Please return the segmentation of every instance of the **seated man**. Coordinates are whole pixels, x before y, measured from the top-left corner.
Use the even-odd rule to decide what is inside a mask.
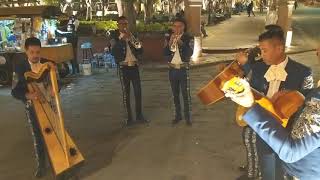
[[[313,90],[306,96],[304,104],[298,111],[291,120],[289,127],[283,128],[275,118],[268,111],[258,104],[255,103],[249,83],[241,78],[241,83],[244,87],[244,91],[238,94],[228,91],[225,92],[227,97],[229,97],[235,102],[250,109],[244,114],[243,118],[252,129],[272,148],[282,161],[282,166],[288,174],[300,180],[319,180],[320,174],[320,115],[320,89],[318,88]],[[281,96],[281,91],[272,98],[273,99],[277,96]]]

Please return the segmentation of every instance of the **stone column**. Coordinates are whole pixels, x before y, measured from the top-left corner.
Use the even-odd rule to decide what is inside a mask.
[[[199,56],[200,57],[202,53],[202,42],[201,25],[201,16],[202,0],[185,0],[185,16],[187,23],[188,27],[188,31],[194,36],[194,52],[192,57],[195,62]]]
[[[292,14],[294,3],[294,1],[288,0],[279,0],[278,5],[278,20],[277,24],[280,26],[281,26],[285,33],[286,41],[286,46],[290,46],[292,37]]]

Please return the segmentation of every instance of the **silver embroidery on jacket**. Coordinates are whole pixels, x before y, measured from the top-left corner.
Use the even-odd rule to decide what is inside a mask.
[[[302,89],[310,89],[314,87],[313,77],[312,74],[304,78],[303,86]]]
[[[304,108],[302,113],[299,115],[298,119],[294,122],[293,127],[291,134],[292,138],[294,139],[298,139],[302,138],[306,135],[310,135],[313,133],[320,132],[320,99],[315,98],[311,98],[311,100],[307,101]]]

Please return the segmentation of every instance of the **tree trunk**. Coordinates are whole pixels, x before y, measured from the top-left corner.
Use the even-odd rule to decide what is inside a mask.
[[[145,22],[149,23],[153,15],[154,10],[153,9],[153,4],[154,0],[146,0],[145,7]]]
[[[128,25],[131,32],[134,32],[136,28],[136,13],[134,7],[134,2],[131,0],[124,2],[125,7],[124,10],[124,16],[126,16],[128,20]]]
[[[119,16],[123,16],[124,14],[124,4],[123,0],[116,0],[118,11]]]
[[[141,13],[141,0],[137,0],[136,4],[135,2],[135,7],[137,15],[140,15]]]

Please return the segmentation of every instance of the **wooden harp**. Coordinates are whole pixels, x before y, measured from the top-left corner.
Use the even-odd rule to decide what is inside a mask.
[[[58,176],[79,165],[84,161],[84,159],[81,153],[69,135],[65,128],[63,114],[61,106],[55,65],[49,62],[41,65],[38,73],[31,72],[27,72],[24,74],[27,84],[29,92],[36,92],[39,94],[39,98],[36,100],[32,100],[32,103],[37,119],[48,154],[51,165],[55,176]]]

